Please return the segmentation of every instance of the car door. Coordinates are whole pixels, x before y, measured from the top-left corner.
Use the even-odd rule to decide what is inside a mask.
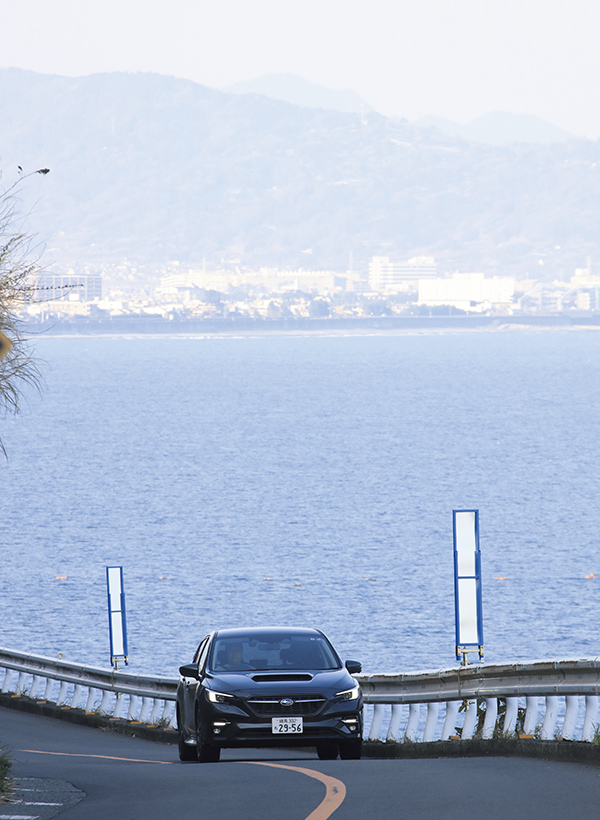
[[[203,669],[208,651],[210,639],[210,635],[204,638],[199,645],[194,655],[193,663],[199,671],[198,678],[185,676],[182,679],[182,691],[181,716],[184,729],[188,735],[195,735],[195,707],[197,690],[200,685],[199,679],[200,675],[200,670]]]

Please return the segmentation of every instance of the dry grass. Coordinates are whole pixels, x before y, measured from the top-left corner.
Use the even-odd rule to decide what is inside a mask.
[[[12,764],[7,750],[0,753],[0,803],[3,797],[9,789],[10,783],[8,777]]]

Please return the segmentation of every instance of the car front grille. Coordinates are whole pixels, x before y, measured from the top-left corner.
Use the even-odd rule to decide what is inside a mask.
[[[320,695],[296,697],[282,695],[280,696],[268,696],[248,698],[247,702],[249,708],[257,715],[263,717],[288,716],[301,716],[316,715],[322,708],[326,702],[326,699]],[[282,705],[281,700],[289,700],[293,702],[288,705]]]

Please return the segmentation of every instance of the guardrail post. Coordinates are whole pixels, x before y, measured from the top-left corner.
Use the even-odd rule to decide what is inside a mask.
[[[437,726],[439,711],[439,702],[430,702],[427,706],[427,715],[423,738],[423,742],[430,742],[434,740]]]
[[[154,699],[145,696],[142,700],[142,706],[140,712],[139,719],[141,723],[148,723],[152,705]]]
[[[538,714],[539,700],[537,696],[530,696],[526,698],[526,711],[523,729],[523,733],[526,735],[533,735],[536,729],[538,718]]]
[[[391,717],[387,735],[386,742],[397,742],[398,740],[399,729],[403,710],[402,704],[393,703],[391,710]]]
[[[516,697],[510,697],[506,699],[506,708],[503,726],[502,729],[502,734],[506,737],[512,736],[515,733],[516,723],[518,715],[518,707],[519,699]]]
[[[456,725],[458,718],[458,712],[460,704],[460,701],[446,701],[446,713],[442,731],[441,740],[447,740],[456,733]]]
[[[27,674],[26,672],[20,672],[17,683],[15,694],[20,695],[24,693],[26,688],[26,684]]]
[[[575,740],[575,727],[579,710],[579,696],[566,696],[566,707],[562,730],[562,738],[565,740]]]
[[[28,696],[35,699],[38,688],[39,688],[40,682],[43,678],[39,675],[34,675],[32,681]]]
[[[138,718],[136,717],[137,711],[139,698],[133,694],[130,698],[128,714],[128,720],[135,720]]]
[[[411,742],[416,742],[418,739],[417,733],[420,716],[420,704],[411,702],[409,710],[409,716],[405,732],[405,740]]]
[[[116,694],[116,700],[113,711],[113,717],[121,719],[122,717],[125,705],[125,695],[117,691]]]
[[[2,693],[4,694],[10,692],[10,686],[11,680],[13,676],[13,673],[11,669],[7,669],[6,672],[2,688]]]
[[[559,698],[555,696],[546,696],[546,712],[539,737],[543,740],[548,740],[553,739],[558,715]]]
[[[176,715],[176,705],[175,701],[165,700],[164,705],[163,711],[160,720],[163,722],[168,722],[175,727],[177,726]]]
[[[109,690],[103,690],[103,693],[100,704],[98,708],[98,712],[102,715],[110,714],[108,710],[111,693]]]
[[[493,739],[496,724],[498,709],[498,705],[497,698],[486,698],[486,711],[482,733],[482,739]]]
[[[88,696],[86,701],[85,710],[86,714],[90,714],[93,713],[93,709],[97,690],[90,686],[88,689]]]
[[[163,714],[170,727],[176,729],[177,727],[176,710],[176,706],[175,701],[165,701],[165,708]]]
[[[81,699],[84,686],[81,684],[76,684],[71,701],[71,708],[78,708]]]
[[[477,721],[477,699],[471,699],[467,701],[467,706],[461,735],[461,739],[471,739],[474,733]]]
[[[585,698],[586,707],[582,739],[585,741],[590,742],[594,740],[596,732],[598,731],[598,710],[599,698],[595,695],[590,695]]]
[[[153,708],[148,722],[152,725],[156,725],[159,721],[160,717],[159,718],[161,708],[164,706],[164,702],[157,698],[155,698],[153,702]]]
[[[46,680],[46,684],[44,688],[44,691],[42,699],[47,701],[50,700],[51,689],[54,682],[53,678],[47,677]]]
[[[379,740],[382,725],[384,705],[378,703],[374,705],[373,713],[373,717],[368,737],[369,741]]]
[[[67,694],[69,684],[65,681],[61,681],[58,696],[56,702],[58,706],[67,705],[65,701]]]

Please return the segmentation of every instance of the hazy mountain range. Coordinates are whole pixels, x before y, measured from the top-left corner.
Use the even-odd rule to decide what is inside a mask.
[[[192,264],[239,260],[244,264],[345,269],[351,253],[356,267],[364,267],[372,254],[406,257],[419,254],[435,256],[444,268],[559,276],[600,256],[600,143],[581,140],[550,144],[483,145],[369,112],[357,114],[289,104],[263,95],[226,93],[183,80],[158,75],[113,73],[71,78],[6,69],[0,71],[0,165],[5,186],[16,176],[18,164],[26,171],[49,166],[51,174],[26,180],[24,207],[33,209],[27,225],[47,243],[46,260],[62,263],[128,259],[150,264],[175,259]]]
[[[491,145],[501,145],[520,142],[547,144],[575,138],[573,134],[537,116],[495,111],[484,115],[466,124],[461,124],[448,119],[432,115],[414,121],[413,125],[426,128],[435,127],[444,134]],[[294,74],[269,74],[249,81],[240,82],[221,88],[224,92],[250,94],[258,94],[301,106],[352,113],[367,113],[374,110],[372,106],[352,90],[337,90],[307,81]]]
[[[460,137],[467,140],[494,145],[507,145],[513,143],[526,143],[549,144],[577,138],[573,134],[541,118],[532,115],[514,114],[498,111],[483,115],[468,123],[462,124],[436,116],[428,116],[415,121],[414,125],[421,127],[434,127],[446,135]]]
[[[269,74],[254,80],[239,82],[220,89],[226,92],[240,94],[258,94],[300,106],[351,113],[366,113],[374,109],[353,90],[337,90],[307,81],[297,75],[289,74]]]

